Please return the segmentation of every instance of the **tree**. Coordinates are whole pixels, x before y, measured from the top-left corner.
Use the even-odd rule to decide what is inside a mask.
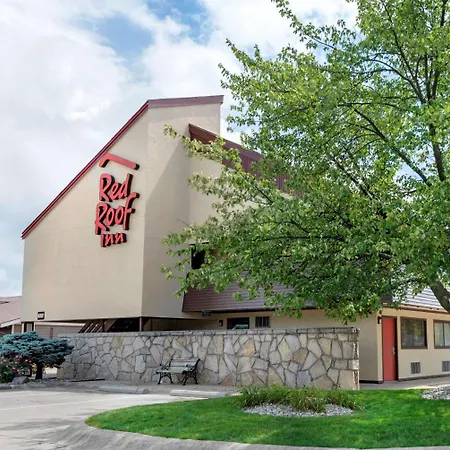
[[[66,340],[60,339],[47,339],[40,336],[35,331],[23,333],[6,335],[0,338],[0,355],[8,359],[12,359],[18,356],[25,360],[29,360],[36,365],[36,379],[42,379],[43,371],[43,367],[58,367],[64,362],[65,356],[71,353],[73,348]]]
[[[230,123],[249,132],[242,136],[244,147],[261,153],[261,161],[252,167],[252,173],[245,172],[236,151],[225,151],[220,141],[205,145],[182,137],[190,156],[228,162],[217,179],[195,174],[189,182],[203,194],[216,196],[214,217],[166,237],[165,242],[176,259],[172,267],[166,268],[167,276],[180,278],[180,294],[190,286],[202,288],[213,284],[219,292],[234,280],[253,297],[263,288],[269,305],[280,307],[284,313],[299,314],[306,301],[310,301],[330,315],[347,321],[380,310],[382,297],[389,295],[403,301],[409,289],[418,292],[429,286],[443,307],[450,312],[449,272],[450,264],[450,192],[449,181],[450,73],[450,28],[448,0],[357,0],[357,29],[349,29],[342,20],[334,26],[317,26],[301,23],[291,11],[286,0],[276,0],[280,14],[288,19],[298,42],[288,46],[274,59],[265,58],[256,45],[253,54],[247,54],[228,42],[242,69],[241,73],[232,73],[222,66],[223,86],[230,89],[235,102]],[[202,269],[185,274],[189,269],[189,250],[187,242],[206,252],[206,262]],[[276,293],[273,288],[276,283],[291,287],[288,291]],[[283,190],[276,188],[275,179],[282,174],[284,179]]]

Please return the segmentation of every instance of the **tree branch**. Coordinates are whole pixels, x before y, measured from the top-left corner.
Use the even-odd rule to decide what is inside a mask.
[[[450,293],[444,286],[441,282],[437,281],[433,284],[429,285],[429,286],[433,293],[436,297],[443,308],[450,313]]]

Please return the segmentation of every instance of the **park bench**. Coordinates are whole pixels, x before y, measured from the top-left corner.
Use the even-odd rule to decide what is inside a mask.
[[[183,376],[181,381],[184,386],[189,378],[194,378],[196,384],[198,384],[197,377],[197,365],[200,360],[195,358],[173,358],[167,363],[162,365],[156,372],[160,376],[159,379],[158,384],[160,384],[162,379],[166,377],[169,378],[171,383],[173,383],[172,374],[178,374]]]

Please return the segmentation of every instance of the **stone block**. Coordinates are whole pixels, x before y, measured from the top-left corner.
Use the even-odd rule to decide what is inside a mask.
[[[327,374],[329,378],[333,381],[334,385],[334,387],[338,387],[339,373],[341,372],[337,369],[334,369],[332,368],[328,370]]]
[[[257,377],[261,382],[263,384],[267,384],[268,382],[268,370],[265,370],[253,369],[254,372]]]
[[[225,379],[220,382],[221,385],[230,386],[235,386],[237,385],[236,378],[236,374],[234,373],[230,373]]]
[[[216,355],[207,355],[204,362],[204,368],[216,373],[218,373],[219,369],[218,356]]]
[[[212,338],[211,336],[203,336],[202,341],[202,347],[206,349],[206,347],[207,349]]]
[[[293,373],[288,370],[286,370],[285,373],[285,385],[291,387],[295,387],[296,385],[296,373]]]
[[[125,360],[122,359],[120,362],[119,372],[124,372],[129,373],[131,374],[134,370],[134,365],[132,365]]]
[[[304,371],[300,371],[297,373],[297,377],[296,381],[297,387],[310,386],[312,381],[310,376],[309,371],[305,370]]]
[[[261,344],[260,353],[260,358],[266,360],[270,359],[269,358],[269,353],[270,343],[268,342],[264,342]]]
[[[240,357],[238,360],[237,369],[237,373],[241,373],[250,371],[251,370],[252,362],[252,358],[248,357]]]
[[[277,347],[277,343],[275,339],[273,339],[270,344],[270,352],[271,352],[275,351]]]
[[[351,342],[342,342],[343,358],[348,359],[355,359],[356,347],[355,343]]]
[[[355,370],[353,371],[359,370],[360,365],[359,364],[359,360],[349,360],[348,363],[348,369],[351,370]]]
[[[332,360],[331,356],[327,356],[325,355],[321,357],[324,365],[327,370],[331,367],[332,361]]]
[[[322,350],[322,354],[325,355],[331,355],[331,340],[326,338],[320,338],[318,342]]]
[[[318,359],[318,358],[314,353],[310,352],[309,352],[305,361],[303,365],[302,365],[299,367],[303,370],[307,370],[311,368],[316,362]]]
[[[11,385],[23,385],[29,383],[29,378],[25,376],[17,376],[19,377],[14,377],[11,383]]]
[[[141,379],[141,374],[136,372],[132,373],[131,374],[131,379],[130,377],[131,382],[135,383],[140,381]]]
[[[206,369],[204,370],[203,370],[200,376],[199,382],[201,383],[208,384],[218,384],[218,374],[217,372],[213,372],[207,369]]]
[[[313,364],[309,370],[312,379],[314,380],[326,374],[326,370],[321,359],[318,359],[315,364]]]
[[[121,372],[118,373],[117,380],[122,381],[131,381],[131,373],[123,372],[119,371]]]
[[[144,356],[140,355],[139,354],[136,358],[135,365],[134,369],[136,373],[141,374],[142,374],[145,372],[146,368],[146,362]]]
[[[338,369],[346,369],[348,368],[348,364],[347,360],[341,359],[336,359],[332,361],[332,367]]]
[[[322,375],[322,376],[314,380],[314,386],[319,388],[322,389],[328,390],[332,389],[335,385],[333,381],[326,375]]]
[[[297,335],[293,335],[289,334],[290,335],[286,335],[285,340],[289,347],[292,353],[294,353],[298,351],[301,347],[300,343],[299,338]]]
[[[249,339],[241,348],[238,353],[238,356],[249,357],[255,356],[254,355],[256,351],[254,343],[252,339]]]
[[[88,370],[86,374],[86,378],[91,379],[95,379],[97,378],[98,368],[94,365],[92,365]]]
[[[117,358],[113,358],[110,364],[109,365],[109,369],[113,377],[113,379],[117,379],[118,375],[118,362]]]
[[[317,357],[320,357],[322,354],[322,350],[319,344],[316,340],[310,340],[307,347],[310,352],[315,353],[313,354]]]
[[[269,355],[269,361],[271,365],[277,364],[281,363],[281,356],[279,351],[277,350],[273,351],[271,351]]]
[[[293,361],[294,361],[299,364],[302,365],[304,364],[308,354],[308,350],[306,348],[302,348],[296,352],[295,353],[293,356]]]
[[[238,361],[238,357],[233,355],[223,354],[224,360],[230,372],[234,372],[236,369],[236,368]]]
[[[253,361],[253,365],[252,368],[253,370],[257,369],[262,370],[267,370],[269,365],[269,363],[268,362],[264,360],[259,358],[255,358]]]
[[[354,390],[358,389],[357,377],[355,376],[355,372],[350,370],[342,370],[340,371],[339,380],[339,388],[344,389],[350,390]]]
[[[283,384],[285,383],[285,371],[283,366],[279,365],[279,366],[274,367],[277,373],[282,380]]]
[[[281,356],[281,360],[284,361],[290,361],[292,358],[292,352],[287,342],[283,339],[279,344],[278,346],[278,350]]]
[[[341,346],[339,342],[335,340],[332,341],[331,350],[331,356],[335,359],[341,359],[342,357],[342,350]]]
[[[307,335],[304,333],[300,333],[298,337],[299,337],[299,341],[301,349],[302,348],[306,348],[307,346]]]
[[[268,384],[271,385],[275,384],[280,385],[284,384],[284,380],[282,380],[277,372],[273,367],[269,367],[268,374]]]
[[[132,347],[135,352],[139,350],[144,347],[145,347],[145,345],[141,337],[136,337],[133,342]]]
[[[133,354],[134,350],[133,351],[133,347],[130,343],[129,345],[125,345],[122,350],[122,354],[121,356],[122,358],[126,358],[131,355]]]
[[[233,344],[230,336],[226,336],[224,339],[224,352],[228,354],[234,354]]]
[[[252,372],[245,372],[240,375],[240,385],[245,386],[253,385],[254,384],[254,380]]]
[[[225,362],[222,358],[220,358],[219,363],[219,383],[227,377],[230,373],[231,372]]]
[[[348,341],[348,334],[344,333],[338,333],[338,340],[341,341]]]

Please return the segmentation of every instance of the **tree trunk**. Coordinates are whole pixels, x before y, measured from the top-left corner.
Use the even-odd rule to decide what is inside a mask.
[[[446,311],[450,313],[450,291],[447,290],[441,282],[437,281],[433,285],[429,285],[432,291],[438,300],[441,305]]]
[[[38,380],[42,379],[43,377],[43,365],[41,364],[36,364],[36,374],[35,379]]]

